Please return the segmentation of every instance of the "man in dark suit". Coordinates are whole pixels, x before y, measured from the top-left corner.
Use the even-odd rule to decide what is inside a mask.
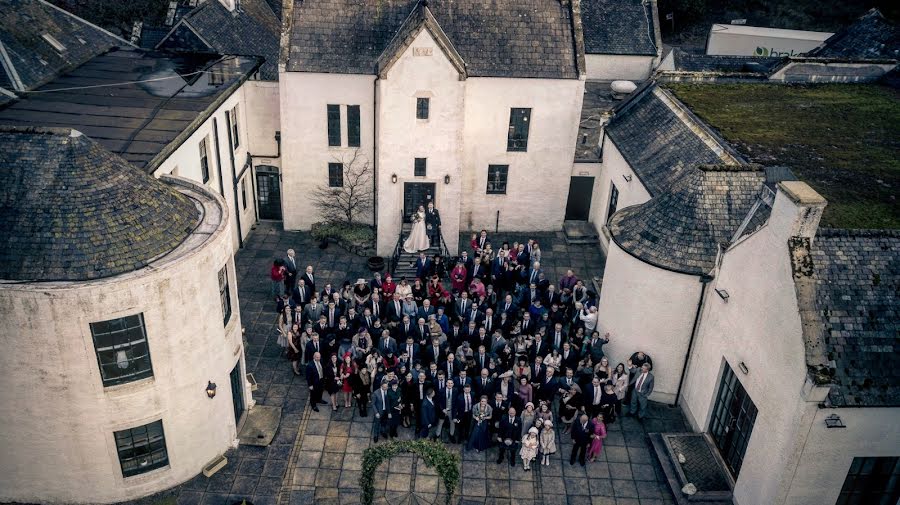
[[[435,363],[437,364],[443,361],[444,355],[444,348],[440,344],[439,338],[435,337],[431,339],[431,344],[427,348],[425,352],[425,358],[428,363]]]
[[[558,384],[558,380],[555,376],[555,371],[553,367],[548,367],[543,378],[540,382],[540,387],[537,392],[537,396],[539,400],[543,400],[552,404],[558,391],[559,386]]]
[[[426,229],[428,233],[431,246],[440,245],[440,234],[441,220],[439,212],[434,206],[433,202],[428,202],[428,207],[426,211],[425,218]]]
[[[460,256],[457,260],[458,262],[462,263],[466,270],[467,274],[467,279],[466,278],[467,286],[471,279],[468,276],[471,272],[474,263],[471,257],[469,257],[467,250],[463,250]]]
[[[477,349],[478,342],[479,338],[479,329],[475,321],[467,322],[466,328],[462,332],[462,339],[469,342],[473,349]]]
[[[506,313],[508,317],[512,320],[516,319],[518,314],[518,306],[515,304],[511,295],[507,294],[503,302],[501,302],[498,308],[498,312],[502,313]]]
[[[425,318],[419,318],[416,325],[413,330],[413,336],[416,341],[423,345],[429,340],[430,336],[430,331]]]
[[[435,431],[436,437],[444,441],[448,440],[454,441],[455,426],[452,420],[456,418],[455,409],[455,398],[456,394],[453,381],[448,381],[443,389],[438,389],[434,398],[438,420],[437,427]],[[444,428],[447,428],[447,437],[443,436]]]
[[[631,404],[629,411],[629,415],[636,415],[640,421],[645,417],[647,404],[649,397],[653,390],[655,381],[654,376],[650,371],[651,367],[650,363],[644,363],[639,372],[634,375],[634,385],[632,393]]]
[[[381,387],[373,393],[372,398],[373,408],[375,415],[373,430],[373,441],[377,443],[380,436],[387,438],[390,422],[392,415],[388,399],[388,381],[381,382]]]
[[[431,273],[433,265],[431,259],[427,257],[426,253],[423,251],[419,253],[419,256],[415,263],[416,272],[416,276],[424,281]]]
[[[396,327],[395,331],[395,335],[398,340],[405,342],[408,337],[412,337],[414,341],[418,339],[415,330],[415,326],[410,320],[409,315],[403,315],[401,323]]]
[[[284,278],[285,292],[290,293],[295,284],[298,270],[297,261],[294,249],[288,249],[286,257],[284,259],[284,265],[286,269]]]
[[[417,318],[423,319],[427,322],[430,316],[436,314],[435,308],[431,304],[429,298],[422,299],[422,306],[418,309],[417,314]]]
[[[317,352],[313,354],[312,360],[307,363],[305,373],[306,379],[310,393],[310,403],[313,405],[312,410],[318,412],[318,405],[328,403],[321,400],[324,387],[324,370],[321,361],[321,354]]]
[[[586,450],[591,441],[591,436],[594,432],[594,427],[587,414],[582,414],[579,420],[573,423],[571,430],[573,443],[572,451],[570,457],[570,465],[574,465],[577,457],[581,466],[585,466],[586,462]]]
[[[610,336],[608,332],[601,338],[596,332],[593,332],[589,340],[586,341],[584,345],[584,349],[582,353],[583,356],[590,356],[593,363],[598,364],[605,354],[603,348],[603,346],[609,342]]]
[[[594,376],[591,383],[585,387],[584,397],[585,411],[593,419],[600,410],[601,402],[603,391],[603,385],[598,377]]]
[[[468,282],[471,282],[472,279],[477,278],[483,281],[488,270],[481,264],[481,257],[476,257],[473,263],[472,270],[468,277]]]
[[[503,252],[499,251],[496,259],[491,261],[491,279],[495,281],[498,279],[502,278],[505,272],[505,257]]]
[[[509,406],[508,402],[503,400],[502,395],[498,394],[495,394],[494,399],[488,402],[492,409],[490,423],[489,427],[490,431],[493,435],[492,439],[495,440],[499,429],[499,422],[501,417],[507,414]]]
[[[328,306],[325,310],[324,314],[326,317],[327,323],[329,328],[332,329],[336,328],[339,323],[341,313],[340,309],[336,307],[335,303],[332,301],[328,303]]]
[[[456,315],[456,319],[461,322],[467,322],[467,317],[473,306],[472,301],[468,299],[468,293],[464,290],[460,295],[459,300],[454,304]]]
[[[556,289],[554,285],[548,285],[548,289],[544,292],[543,305],[549,309],[554,304],[560,305],[560,296]]]
[[[475,370],[480,372],[487,369],[490,359],[490,357],[487,351],[487,346],[479,345],[477,348],[477,352],[474,354],[473,359],[475,363]],[[480,396],[481,392],[476,390],[476,394]]]
[[[436,407],[434,403],[434,399],[435,392],[433,388],[429,387],[426,392],[420,408],[418,438],[436,438],[435,434],[437,422]]]
[[[468,371],[464,368],[460,367],[457,376],[453,380],[456,384],[457,389],[460,390],[467,385],[472,386],[472,381],[471,377],[468,377]]]
[[[482,367],[480,373],[479,377],[476,377],[473,383],[473,389],[475,396],[479,398],[483,395],[490,397],[493,390],[493,379],[489,376],[489,372],[486,367]]]
[[[520,334],[532,336],[536,333],[536,326],[535,322],[531,319],[529,311],[523,314],[523,318],[521,322],[521,327]]]
[[[390,334],[389,330],[382,330],[382,337],[378,340],[377,345],[378,351],[385,355],[389,352],[396,354],[398,350],[396,341]]]
[[[309,362],[312,361],[314,354],[324,352],[324,345],[321,341],[319,334],[314,333],[311,339],[308,341],[304,350],[305,356],[305,361]]]
[[[578,368],[579,358],[578,353],[571,348],[571,344],[565,342],[562,347],[562,351],[560,352],[561,362],[561,367],[564,369],[570,369],[575,370]]]
[[[387,322],[391,327],[395,326],[401,322],[403,318],[403,304],[398,293],[394,293],[392,300],[387,305],[385,309],[386,311]]]
[[[301,276],[305,283],[312,291],[316,291],[315,277],[313,272],[313,268],[310,264],[308,267],[307,265],[305,272]]]
[[[471,306],[466,314],[465,318],[465,322],[474,322],[480,326],[482,322],[484,317],[481,311],[479,310],[477,305],[473,302]]]
[[[505,454],[508,454],[509,466],[515,466],[515,457],[517,453],[518,442],[521,438],[521,433],[522,429],[521,420],[516,414],[516,409],[513,407],[509,407],[505,415],[500,418],[497,432],[497,436],[499,443],[499,450],[497,464],[502,464]]]
[[[477,240],[476,244],[479,251],[483,250],[490,241],[488,239],[486,230],[482,229]]]
[[[567,341],[567,337],[562,327],[562,323],[556,323],[552,330],[548,331],[549,344],[551,347],[551,349],[562,349],[563,344]]]
[[[533,284],[537,285],[539,280],[539,274],[542,273],[540,262],[535,261],[530,269],[523,271],[523,275],[525,282],[529,284]]]
[[[366,302],[365,307],[369,309],[373,317],[377,319],[384,320],[384,308],[383,301],[378,293],[373,293],[370,300]]]
[[[456,396],[454,413],[455,435],[456,439],[459,443],[463,443],[468,440],[469,430],[471,423],[472,409],[477,401],[472,393],[472,386],[463,386],[463,392]]]
[[[484,327],[487,334],[491,336],[497,328],[497,319],[494,314],[494,310],[489,307],[484,311],[484,314],[480,323],[482,327]]]
[[[291,293],[292,303],[301,311],[310,300],[313,293],[305,283],[304,279],[299,279],[297,285],[292,289]]]
[[[445,361],[439,365],[439,370],[444,371],[447,377],[451,379],[455,377],[463,367],[461,367],[459,363],[456,362],[455,355],[454,353],[448,353],[446,361]]]

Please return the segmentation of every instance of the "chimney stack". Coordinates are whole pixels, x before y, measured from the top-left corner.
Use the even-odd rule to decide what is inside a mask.
[[[815,235],[824,209],[827,204],[826,200],[805,182],[799,181],[782,181],[777,183],[777,191],[768,225],[775,227],[774,231],[786,240],[792,237],[802,237],[812,240]]]

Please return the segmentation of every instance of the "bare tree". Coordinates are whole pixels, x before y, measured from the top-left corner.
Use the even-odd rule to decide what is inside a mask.
[[[360,215],[372,209],[374,201],[373,171],[368,160],[361,156],[357,148],[346,161],[346,156],[335,158],[335,162],[342,164],[342,182],[340,187],[332,187],[328,184],[318,186],[311,194],[311,199],[320,210],[325,220],[331,222],[351,223]]]

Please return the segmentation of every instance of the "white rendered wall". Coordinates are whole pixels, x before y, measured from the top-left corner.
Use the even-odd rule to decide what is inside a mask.
[[[452,254],[458,248],[461,176],[464,170],[462,140],[465,123],[464,111],[465,95],[465,83],[427,30],[422,30],[389,70],[385,79],[377,80],[378,190],[378,234],[377,247],[379,254],[390,256],[400,234],[400,221],[403,208],[404,182],[426,182],[435,184],[435,203],[441,215],[443,236]],[[416,119],[417,97],[430,97],[429,119]],[[426,177],[414,177],[414,161],[417,157],[426,159]],[[446,175],[450,176],[450,184],[443,183]],[[391,181],[393,173],[397,175],[397,184]]]
[[[727,251],[711,288],[724,289],[730,294],[727,304],[711,289],[708,293],[684,385],[681,405],[695,430],[707,431],[721,375],[723,359],[728,362],[758,409],[758,413],[734,492],[736,502],[742,505],[775,502],[789,459],[793,455],[802,409],[800,395],[806,376],[805,352],[786,236],[775,232],[779,227],[767,225]],[[750,373],[744,375],[739,369],[740,362],[746,363]]]
[[[294,72],[281,72],[279,78],[281,130],[282,134],[282,201],[284,228],[288,230],[308,230],[312,224],[321,220],[321,215],[308,196],[317,186],[328,184],[328,162],[348,161],[357,148],[361,158],[372,162],[374,158],[374,75],[329,74]],[[329,147],[327,135],[327,104],[341,104],[341,131],[342,139],[340,147]],[[361,147],[353,148],[347,146],[347,122],[346,105],[360,105]],[[372,224],[372,215],[361,216],[361,221]],[[382,169],[376,166],[376,173]]]
[[[204,137],[208,139],[208,156],[209,178],[205,185],[208,189],[225,198],[231,223],[232,246],[235,251],[239,249],[238,228],[235,222],[235,186],[232,182],[235,176],[239,175],[247,159],[248,147],[250,135],[248,125],[248,103],[245,98],[245,91],[250,82],[243,85],[222,103],[208,119],[154,171],[156,177],[171,174],[187,178],[202,185],[199,144]],[[241,181],[236,182],[241,235],[243,239],[247,238],[256,219],[255,208],[256,201],[253,193],[252,170],[246,170],[240,180],[246,180],[247,194],[247,208],[243,208],[241,198]],[[234,173],[231,166],[229,140],[227,127],[226,112],[232,110],[237,104],[238,108],[239,147],[234,151]],[[219,159],[222,167],[217,166],[215,139],[213,128],[213,119],[217,121],[219,145]],[[219,178],[221,172],[224,185],[220,187]],[[224,186],[224,196],[220,189]]]
[[[0,366],[9,371],[0,378],[0,455],[0,501],[31,503],[109,503],[137,498],[177,485],[200,473],[203,466],[233,445],[236,435],[228,373],[242,359],[241,324],[227,211],[222,212],[223,201],[209,199],[208,213],[220,219],[208,230],[212,235],[195,235],[186,240],[197,247],[183,247],[145,269],[102,280],[80,283],[0,284],[0,346]],[[154,377],[122,385],[103,388],[89,324],[143,312]],[[163,424],[170,466],[123,479],[113,432],[140,426],[161,419]],[[220,311],[217,271],[228,264],[233,311],[226,328]],[[204,391],[209,379],[218,385],[218,395],[211,400]],[[250,400],[249,391],[245,391],[245,405]]]
[[[584,89],[584,80],[544,79],[469,78],[466,82],[464,152],[465,165],[461,221],[462,229],[483,229],[494,230],[499,209],[499,229],[507,231],[526,231],[559,230],[563,223],[570,181],[567,175],[571,173]],[[507,138],[511,108],[532,108],[527,152],[507,152]],[[488,168],[489,164],[509,164],[508,190],[505,195],[486,195]]]
[[[650,399],[671,404],[674,400],[682,370],[701,290],[700,277],[677,273],[654,267],[635,258],[617,246],[614,242],[610,242],[601,295],[598,307],[599,320],[598,327],[601,333],[610,332],[611,340],[604,348],[612,363],[624,362],[639,349],[652,357],[655,387]]]
[[[647,79],[652,71],[652,67],[655,56],[614,55],[586,54],[585,59],[587,78],[601,80],[624,80],[641,81]]]
[[[280,130],[280,120],[279,89],[278,82],[266,81],[247,81],[242,87],[244,93],[246,106],[245,110],[247,129],[247,136],[249,140],[249,152],[256,157],[261,156],[275,156],[278,148],[275,139],[275,132]]]
[[[608,136],[604,136],[603,145],[603,158],[602,169],[599,177],[595,183],[595,192],[592,200],[591,217],[600,237],[600,243],[603,250],[608,252],[610,237],[602,231],[608,219],[607,215],[612,181],[619,191],[616,210],[650,201],[650,195],[634,172]],[[631,180],[626,180],[627,175]]]
[[[790,478],[790,486],[785,505],[814,505],[835,503],[854,457],[895,457],[900,455],[900,429],[896,426],[900,415],[900,408],[866,408],[818,409],[801,452],[800,461],[795,475]],[[832,414],[837,414],[847,428],[826,428],[825,418]]]

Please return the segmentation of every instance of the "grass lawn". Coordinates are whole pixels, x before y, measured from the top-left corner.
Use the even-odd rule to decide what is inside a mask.
[[[900,188],[900,92],[883,86],[842,84],[802,85],[756,84],[679,84],[665,84],[701,118],[713,127],[750,161],[762,164],[787,166],[801,179],[821,193],[829,201],[821,225],[836,228],[900,229],[900,204],[897,199]]]

